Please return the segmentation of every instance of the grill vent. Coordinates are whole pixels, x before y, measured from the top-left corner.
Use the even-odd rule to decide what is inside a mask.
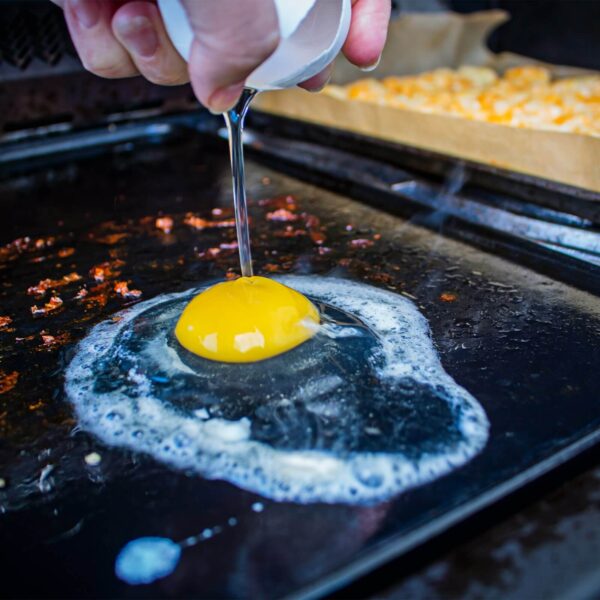
[[[58,8],[49,3],[28,2],[26,6],[4,8],[4,4],[0,2],[0,9],[4,9],[5,13],[0,22],[0,65],[9,65],[24,72],[36,58],[46,65],[51,66],[57,65],[66,54],[75,55],[74,51],[62,13]]]

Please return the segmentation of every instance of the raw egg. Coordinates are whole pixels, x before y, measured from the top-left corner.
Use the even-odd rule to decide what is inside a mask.
[[[216,361],[242,363],[264,360],[290,350],[310,338],[316,332],[319,321],[319,314],[315,306],[302,294],[276,281],[258,276],[253,276],[220,283],[204,291],[191,300],[184,310],[176,326],[175,335],[184,348],[202,357]]]

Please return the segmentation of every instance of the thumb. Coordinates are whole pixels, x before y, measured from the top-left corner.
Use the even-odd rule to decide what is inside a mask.
[[[183,0],[194,34],[194,40],[189,65],[191,83],[198,99],[207,107],[215,112],[223,112],[234,106],[242,91],[247,77],[275,51],[280,39],[277,13],[273,0]]]

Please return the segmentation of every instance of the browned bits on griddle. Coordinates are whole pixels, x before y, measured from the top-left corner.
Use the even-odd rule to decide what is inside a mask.
[[[326,238],[325,234],[319,231],[310,231],[309,235],[314,244],[318,246],[322,245],[326,240]]]
[[[45,403],[41,399],[33,403],[30,403],[27,407],[29,411],[33,412],[43,407]]]
[[[28,237],[21,237],[23,238],[18,238],[0,248],[0,264],[3,263],[13,261],[26,251],[31,247],[31,239]]]
[[[117,281],[114,285],[114,290],[117,294],[123,298],[130,299],[139,299],[142,295],[142,290],[132,289],[130,290],[126,281]]]
[[[297,202],[294,196],[290,195],[275,196],[277,197],[263,199],[258,202],[259,206],[276,209],[286,209],[290,211],[295,211],[298,207]]]
[[[38,250],[48,248],[54,245],[56,240],[55,236],[49,236],[45,238],[38,238],[33,242],[34,248]]]
[[[83,302],[86,308],[94,308],[92,307],[102,308],[106,305],[113,290],[109,282],[103,282],[89,289],[83,288],[79,291],[76,297],[79,300]]]
[[[121,274],[117,269],[125,264],[122,260],[116,259],[111,261],[107,261],[93,267],[90,271],[90,276],[99,283],[103,282],[107,279],[116,278]]]
[[[290,225],[281,230],[274,232],[275,237],[284,238],[291,238],[303,236],[307,235],[306,230],[302,229],[296,229]]]
[[[15,337],[15,341],[20,344],[26,342],[28,342],[36,338],[36,335],[34,334],[31,335],[23,337]]]
[[[394,280],[392,276],[387,273],[370,273],[368,276],[369,280],[373,282],[380,283],[390,286],[393,286]]]
[[[71,256],[75,253],[75,248],[71,247],[65,247],[58,250],[58,256],[61,258],[65,258]]]
[[[364,248],[368,248],[374,245],[374,241],[364,238],[356,238],[358,239],[350,240],[349,245],[353,248],[357,248],[361,249]]]
[[[125,232],[121,232],[119,233],[113,233],[107,234],[101,237],[96,238],[95,241],[101,244],[108,245],[115,245],[127,238],[130,237],[130,234]]]
[[[233,241],[231,242],[225,242],[220,244],[219,247],[222,250],[236,250],[238,249],[238,245],[237,241]]]
[[[47,290],[67,285],[73,282],[81,280],[82,278],[78,273],[72,272],[59,279],[50,279],[48,278],[40,281],[37,285],[29,287],[27,291],[29,295],[44,296]]]
[[[326,236],[324,231],[324,227],[322,226],[319,218],[314,215],[307,213],[303,213],[302,218],[304,219],[305,225],[309,233],[311,239],[315,245],[319,246],[323,244],[326,240]]]
[[[58,333],[54,335],[49,334],[47,331],[43,330],[40,334],[41,339],[43,343],[36,349],[42,351],[52,351],[60,347],[71,340],[70,334],[66,332]]]
[[[270,221],[279,222],[292,222],[298,220],[299,216],[290,211],[284,208],[280,208],[272,212],[268,212],[266,215],[266,219]]]
[[[205,260],[211,260],[217,258],[221,253],[221,249],[217,247],[212,247],[205,250],[198,252],[198,258]]]
[[[9,326],[12,322],[12,318],[8,316],[0,316],[0,331],[8,328]]]
[[[279,272],[282,268],[278,265],[273,263],[266,263],[263,268],[265,272],[270,273],[275,273]]]
[[[13,389],[17,384],[19,376],[19,371],[13,371],[9,373],[6,373],[2,370],[0,370],[0,394],[4,394]]]
[[[446,303],[455,302],[457,299],[457,295],[453,293],[447,292],[443,292],[445,293],[440,294],[439,299],[443,302],[448,302]]]
[[[155,221],[155,227],[162,231],[166,234],[170,234],[172,231],[174,223],[172,217],[158,217]]]
[[[192,213],[186,213],[183,223],[199,230],[210,228],[222,228],[235,227],[235,219],[211,220],[204,219],[195,215]]]
[[[213,217],[230,217],[234,215],[234,211],[233,208],[230,208],[216,207],[211,209],[211,213]]]
[[[36,317],[45,316],[56,311],[63,306],[63,300],[59,296],[53,295],[44,305],[39,307],[36,305],[32,306],[30,310],[33,316]]]

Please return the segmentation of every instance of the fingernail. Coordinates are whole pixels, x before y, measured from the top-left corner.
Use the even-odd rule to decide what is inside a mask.
[[[329,76],[320,86],[309,91],[317,93],[323,90],[329,84],[331,80],[331,76]]]
[[[99,20],[101,10],[99,0],[70,0],[69,5],[78,22],[85,28],[87,29],[91,28],[97,24]]]
[[[360,70],[364,72],[369,72],[374,70],[379,66],[381,59],[381,54],[373,64],[365,66],[366,67],[361,67]]]
[[[151,20],[144,16],[136,16],[132,18],[117,18],[115,25],[118,35],[123,38],[124,45],[133,53],[146,58],[154,55],[158,49],[159,43],[158,36]]]
[[[235,105],[243,90],[244,86],[244,82],[241,82],[219,89],[212,94],[209,99],[207,108],[214,113],[223,113],[230,109]]]

